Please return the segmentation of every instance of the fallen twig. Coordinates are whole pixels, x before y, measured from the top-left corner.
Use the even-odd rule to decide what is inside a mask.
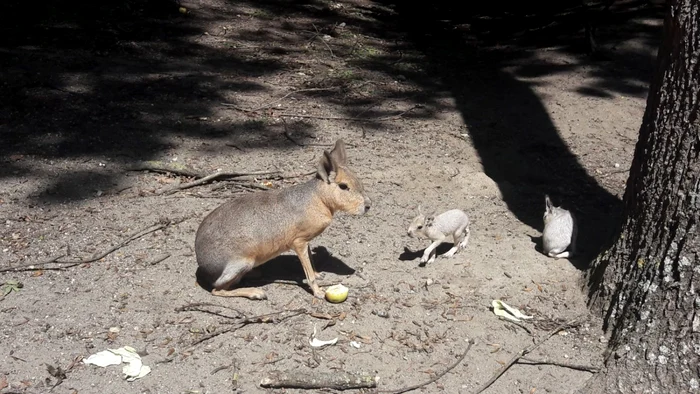
[[[236,309],[220,305],[208,303],[191,303],[175,309],[178,312],[193,311],[211,314],[217,316],[229,319],[236,319],[244,317],[244,314]],[[212,311],[204,308],[207,307],[212,307],[219,308],[228,309],[232,310],[236,312],[236,316],[226,315],[220,312]]]
[[[282,101],[291,95],[297,93],[311,92],[318,91],[330,91],[340,89],[339,85],[334,87],[322,88],[314,88],[302,89],[293,91],[286,94],[280,98],[269,102],[259,107],[251,109],[242,108],[229,103],[221,103],[221,105],[229,107],[237,110],[242,112],[251,113],[257,112],[268,108]]]
[[[336,57],[330,47],[323,38],[324,37],[321,37],[321,41],[326,47],[329,50],[331,57],[335,58]],[[320,35],[320,31],[319,30],[315,25],[316,24],[312,24],[312,25],[316,31],[317,34],[315,38],[319,36],[317,35]]]
[[[577,370],[589,372],[593,373],[597,373],[600,369],[599,367],[568,363],[559,362],[546,359],[540,360],[524,357],[522,357],[516,362],[523,365],[550,365],[562,367]]]
[[[519,322],[514,321],[505,319],[506,318],[499,317],[499,320],[501,320],[505,322],[510,323],[519,327],[525,330],[528,334],[532,335],[532,331],[526,326],[523,324]]]
[[[175,193],[175,192],[197,186],[207,183],[215,179],[226,178],[233,178],[245,176],[256,175],[267,175],[276,174],[280,171],[271,171],[249,172],[245,173],[217,171],[217,172],[211,174],[191,182],[186,183],[178,185],[174,187],[168,189],[164,189],[155,193],[157,195],[166,194],[166,195]]]
[[[575,327],[581,324],[582,320],[580,317],[567,323],[561,324],[546,334],[540,339],[531,345],[523,349],[517,353],[493,375],[490,379],[474,392],[475,394],[479,394],[488,388],[514,364],[521,358],[534,350],[554,335],[563,330]]]
[[[613,171],[606,173],[601,174],[600,176],[603,178],[616,174],[629,172],[630,168],[625,168],[627,169],[622,169]]]
[[[442,372],[436,375],[436,376],[425,382],[404,388],[392,390],[379,390],[380,393],[384,393],[397,394],[403,393],[417,389],[428,385],[435,382],[452,370],[463,361],[469,351],[474,343],[474,339],[471,339],[467,347],[460,357],[451,365]]]
[[[342,120],[360,122],[373,122],[391,120],[397,119],[410,112],[418,108],[423,107],[420,105],[415,105],[408,109],[397,114],[383,117],[375,118],[345,117],[331,116],[323,116],[313,115],[297,114],[287,113],[275,114],[275,116],[282,117],[290,117],[307,118],[327,120]]]
[[[274,371],[270,373],[260,382],[260,386],[267,388],[290,388],[313,389],[328,389],[341,390],[367,388],[372,388],[376,387],[379,377],[375,375],[371,375],[342,372],[309,372],[302,374],[298,370],[288,371]]]
[[[229,323],[237,326],[231,327],[224,330],[212,333],[193,342],[190,346],[194,346],[223,334],[235,331],[247,325],[252,324],[277,323],[299,315],[308,313],[307,309],[301,308],[300,309],[286,310],[250,317],[241,318]],[[203,304],[192,304],[174,309],[177,311],[197,311],[216,314],[210,311],[196,308],[199,305],[205,305]],[[220,315],[220,316],[232,319],[231,317]]]
[[[144,161],[133,165],[126,170],[131,171],[150,171],[162,173],[169,173],[192,177],[202,177],[203,175],[199,172],[180,163],[174,162],[169,162],[157,160],[152,161]]]
[[[95,262],[120,249],[133,241],[146,235],[165,228],[169,226],[178,224],[186,220],[188,218],[184,218],[176,221],[170,221],[165,223],[155,224],[137,232],[120,243],[99,254],[92,257],[81,260],[77,260],[61,261],[60,259],[66,255],[59,256],[43,262],[27,264],[18,266],[0,269],[0,273],[5,272],[31,271],[42,270],[61,270],[84,264]],[[49,268],[40,268],[41,266],[49,264],[63,264],[62,266]]]

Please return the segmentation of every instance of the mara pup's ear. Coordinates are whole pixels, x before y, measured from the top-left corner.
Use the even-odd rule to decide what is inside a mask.
[[[545,195],[545,198],[546,212],[552,212],[553,210],[553,205],[548,195]]]

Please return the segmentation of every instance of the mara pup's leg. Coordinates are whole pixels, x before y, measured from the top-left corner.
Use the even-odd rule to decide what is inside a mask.
[[[444,242],[444,234],[440,239],[434,240],[433,241],[430,246],[426,248],[423,255],[421,259],[421,263],[431,263],[435,260],[436,254],[434,252],[437,247]]]
[[[262,300],[267,298],[266,294],[261,288],[240,288],[230,289],[238,284],[243,277],[253,268],[253,263],[244,260],[228,262],[221,275],[214,284],[214,287],[211,291],[212,295],[224,297],[243,297],[255,300]]]
[[[548,255],[551,257],[558,259],[561,258],[567,258],[570,256],[570,252],[569,251],[565,251],[560,253],[556,253],[552,251],[550,251]]]
[[[454,255],[459,249],[462,243],[465,236],[463,229],[459,229],[452,235],[453,239],[453,246],[449,251],[442,255],[442,257],[447,258],[454,256]]]
[[[464,232],[464,236],[462,240],[459,245],[461,247],[459,248],[465,249],[467,246],[469,239],[470,235],[470,231],[469,228],[465,228]]]

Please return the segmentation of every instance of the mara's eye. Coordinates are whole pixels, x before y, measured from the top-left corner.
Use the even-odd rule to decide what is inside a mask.
[[[348,190],[349,188],[347,184],[343,183],[339,183],[338,185],[340,188],[340,189],[344,190]]]
[[[423,227],[424,226],[420,225],[416,228],[419,230],[423,228]]]

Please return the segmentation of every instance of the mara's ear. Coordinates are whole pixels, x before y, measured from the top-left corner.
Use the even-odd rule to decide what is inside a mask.
[[[333,182],[336,174],[338,165],[330,152],[324,151],[323,155],[319,161],[317,168],[317,177],[324,181],[326,184]]]
[[[335,144],[334,149],[330,152],[330,156],[336,161],[336,164],[341,166],[346,165],[347,155],[346,157],[345,145],[342,139],[338,139]]]
[[[549,212],[553,211],[553,205],[548,195],[545,195],[545,199],[546,211]]]
[[[431,216],[426,217],[425,222],[425,227],[431,227],[434,221],[434,215],[429,215]]]

